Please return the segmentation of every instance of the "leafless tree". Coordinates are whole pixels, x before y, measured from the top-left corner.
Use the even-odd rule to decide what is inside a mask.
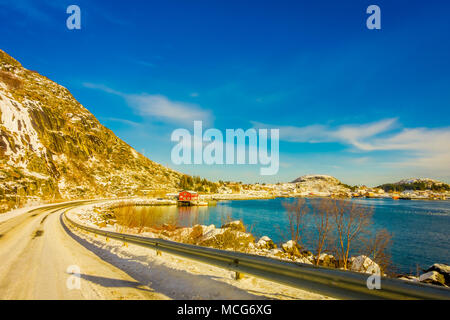
[[[359,240],[361,240],[362,236],[368,233],[368,229],[372,222],[373,209],[364,207],[352,201],[342,200],[334,200],[331,212],[332,213],[336,236],[336,243],[335,248],[336,256],[340,264],[344,269],[348,269],[348,263],[350,250],[355,243],[360,244]]]
[[[334,225],[332,220],[333,216],[333,212],[336,207],[334,202],[337,200],[326,199],[318,201],[313,201],[312,204],[313,213],[312,215],[313,227],[316,234],[312,237],[313,246],[315,250],[316,257],[315,262],[316,266],[318,264],[320,255],[326,248],[327,243],[330,241],[330,237],[332,233]]]
[[[379,265],[382,273],[386,273],[391,266],[391,257],[388,250],[392,242],[392,234],[385,229],[381,229],[376,231],[370,236],[362,240],[364,244],[364,254],[369,257]]]
[[[288,228],[291,240],[295,241],[298,245],[302,244],[304,234],[304,230],[308,214],[310,211],[310,209],[306,202],[304,198],[299,198],[292,202],[285,202],[282,204],[286,211],[287,216],[288,220]]]

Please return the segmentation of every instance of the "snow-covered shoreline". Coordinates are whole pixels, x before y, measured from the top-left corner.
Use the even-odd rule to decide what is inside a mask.
[[[164,228],[143,227],[139,230],[119,225],[111,216],[112,209],[122,206],[171,205],[167,200],[147,199],[131,199],[127,201],[119,200],[106,201],[100,204],[91,204],[69,211],[69,217],[78,223],[108,231],[136,234],[145,237],[157,238],[227,250],[232,250],[294,262],[309,264],[314,264],[317,257],[291,240],[284,243],[279,247],[266,235],[256,240],[252,234],[247,232],[241,221],[230,221],[219,227],[212,225],[195,225],[191,227]],[[350,270],[372,274],[381,272],[379,266],[369,258],[364,256],[360,256],[351,258],[352,266]],[[336,267],[336,258],[329,253],[321,253],[318,259],[319,265],[327,267]],[[105,214],[111,217],[105,219]]]

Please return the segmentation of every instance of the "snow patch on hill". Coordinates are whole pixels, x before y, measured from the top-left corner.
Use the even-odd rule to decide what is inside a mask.
[[[440,185],[445,184],[442,182],[434,179],[426,178],[411,178],[407,179],[404,179],[394,183],[395,184],[405,184],[420,183],[433,184]]]
[[[40,110],[40,106],[36,103],[31,101],[25,101],[26,107],[25,107],[20,103],[13,100],[0,92],[0,99],[1,123],[10,133],[14,140],[14,144],[12,147],[10,142],[3,138],[3,140],[7,148],[6,155],[14,156],[15,158],[25,156],[25,150],[29,148],[40,156],[46,151],[46,149],[39,140],[39,137],[31,122],[31,118],[27,109],[35,108]]]

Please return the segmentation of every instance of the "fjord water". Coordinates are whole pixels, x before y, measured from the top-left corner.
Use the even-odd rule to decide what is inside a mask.
[[[374,228],[378,229],[385,228],[393,234],[393,242],[390,250],[395,271],[402,273],[416,273],[417,268],[426,268],[434,263],[441,263],[450,264],[450,201],[393,200],[389,199],[355,199],[348,201],[355,201],[363,206],[372,207],[374,212],[373,216]],[[217,206],[207,207],[141,207],[134,210],[144,210],[154,217],[156,223],[174,222],[182,226],[190,226],[194,224],[214,225],[219,226],[229,218],[242,221],[256,237],[267,235],[277,243],[285,241],[280,233],[279,229],[286,229],[288,222],[283,202],[295,200],[286,198],[274,199],[230,201],[217,202]]]

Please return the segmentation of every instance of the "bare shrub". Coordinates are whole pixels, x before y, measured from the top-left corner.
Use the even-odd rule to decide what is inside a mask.
[[[278,228],[282,236],[286,240],[292,240],[297,244],[301,245],[303,239],[305,226],[307,222],[308,214],[310,210],[304,198],[300,198],[295,200],[294,202],[287,202],[281,203],[285,209],[288,220],[288,234],[290,235],[290,239],[286,239],[286,235],[280,227]]]
[[[380,266],[381,272],[386,272],[391,266],[391,259],[388,250],[391,244],[392,235],[385,229],[373,231],[373,209],[348,200],[325,198],[327,199],[310,199],[309,206],[303,198],[291,203],[283,203],[288,219],[288,230],[292,240],[301,246],[306,234],[305,229],[308,225],[309,239],[315,255],[315,264],[318,265],[320,255],[325,252],[332,252],[337,261],[337,266],[345,269],[349,268],[350,253],[369,257]]]
[[[224,232],[215,236],[209,241],[201,244],[203,245],[210,246],[223,250],[230,249],[234,251],[244,251],[248,249],[249,243],[254,243],[254,237],[250,234],[237,231],[233,230],[227,228]]]
[[[195,225],[192,229],[191,233],[189,234],[188,241],[189,243],[196,244],[198,241],[203,235],[203,230],[202,226],[199,225]]]
[[[383,273],[388,273],[392,267],[392,263],[390,254],[389,249],[392,243],[392,234],[385,229],[382,229],[375,232],[369,236],[362,239],[364,246],[363,253],[370,258],[380,266],[380,271]]]

